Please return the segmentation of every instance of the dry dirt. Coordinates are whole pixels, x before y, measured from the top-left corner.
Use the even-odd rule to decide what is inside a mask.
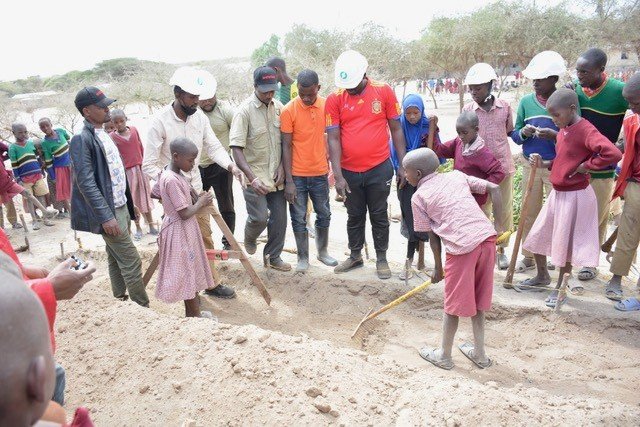
[[[588,425],[637,425],[640,413],[640,313],[617,313],[602,295],[602,280],[588,281],[584,297],[572,297],[558,316],[543,305],[544,294],[518,293],[501,287],[502,275],[496,274],[493,310],[488,315],[486,342],[495,366],[480,371],[458,352],[454,352],[455,369],[444,372],[423,361],[416,352],[421,345],[439,345],[442,310],[442,284],[437,284],[397,308],[382,315],[362,344],[349,339],[354,328],[368,309],[386,304],[409,289],[397,279],[407,242],[400,236],[398,223],[392,224],[389,258],[396,277],[386,282],[376,279],[372,260],[356,272],[337,276],[313,259],[311,271],[305,276],[274,272],[268,275],[260,265],[258,254],[251,258],[273,297],[271,308],[266,305],[237,262],[229,262],[222,267],[224,277],[239,292],[236,300],[224,301],[202,297],[203,306],[218,316],[219,324],[207,319],[183,319],[183,306],[162,304],[153,297],[154,282],[150,283],[151,310],[113,299],[107,275],[103,241],[98,237],[80,232],[83,249],[79,249],[67,224],[58,220],[55,227],[29,233],[33,252],[20,254],[22,261],[53,267],[62,241],[68,254],[72,251],[97,263],[98,273],[74,300],[59,303],[57,326],[57,359],[67,370],[67,411],[80,405],[88,407],[98,426],[179,426],[191,419],[194,425]],[[343,206],[332,201],[331,252],[341,260],[346,247],[346,213]],[[142,255],[145,268],[156,249],[154,239],[147,235],[137,245]],[[235,186],[239,237],[246,217],[242,195]],[[462,320],[455,344],[472,339],[469,320]],[[454,101],[441,116],[451,132],[456,110]],[[11,231],[13,245],[23,244],[23,232]],[[626,281],[625,293],[632,296],[635,279]],[[399,211],[394,193],[389,199],[394,213]],[[289,228],[286,247],[292,248],[294,240]],[[285,252],[283,259],[294,263],[295,256]],[[420,279],[413,278],[408,287],[418,286]]]

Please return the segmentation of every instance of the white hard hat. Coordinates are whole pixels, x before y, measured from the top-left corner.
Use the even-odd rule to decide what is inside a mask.
[[[358,86],[362,80],[368,68],[368,61],[363,55],[356,51],[352,50],[349,50],[344,52],[337,58],[335,68],[335,85],[339,88],[352,89]]]
[[[202,78],[204,79],[204,88],[200,94],[200,100],[205,100],[212,99],[216,95],[217,87],[217,82],[214,76],[210,72],[203,70],[199,70]]]
[[[184,66],[177,69],[169,80],[169,84],[175,86],[179,86],[181,89],[190,94],[199,96],[205,90],[205,83],[202,75],[202,71],[189,66]]]
[[[470,85],[485,84],[498,79],[497,75],[495,71],[492,66],[486,63],[476,63],[469,69],[465,78],[464,85]]]
[[[543,79],[552,76],[562,76],[567,70],[564,60],[560,54],[554,51],[543,51],[533,57],[527,67],[523,71],[523,75],[528,78],[533,80],[536,79]]]

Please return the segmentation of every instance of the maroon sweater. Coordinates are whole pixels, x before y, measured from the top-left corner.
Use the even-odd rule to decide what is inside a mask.
[[[589,184],[590,175],[578,173],[569,177],[582,162],[588,170],[600,170],[611,164],[615,164],[622,158],[622,154],[618,148],[595,128],[588,120],[582,119],[576,123],[559,131],[556,146],[556,156],[550,167],[550,180],[555,191],[574,191],[586,188]]]
[[[484,143],[480,136],[478,136],[474,144],[479,142],[481,146],[468,155],[463,155],[464,144],[459,137],[444,143],[434,140],[434,150],[439,157],[454,159],[454,169],[462,172],[468,175],[483,179],[492,183],[499,184],[506,176],[504,168]],[[482,206],[487,202],[488,194],[474,194],[473,195],[479,205]]]
[[[128,139],[119,135],[117,131],[114,131],[109,134],[115,143],[121,155],[125,169],[128,169],[142,164],[143,160],[143,147],[141,139],[136,128],[129,125],[130,135],[129,139]]]

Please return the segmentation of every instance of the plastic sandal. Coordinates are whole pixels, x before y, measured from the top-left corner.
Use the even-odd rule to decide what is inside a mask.
[[[571,277],[570,277],[567,284],[567,288],[571,294],[579,296],[579,295],[583,295],[585,289],[581,283],[575,280],[575,278]]]
[[[623,297],[623,290],[620,288],[612,288],[608,286],[607,287],[605,291],[605,297],[613,301],[618,301],[616,302],[622,301]]]
[[[435,366],[447,370],[451,370],[454,366],[454,362],[450,359],[446,359],[444,360],[438,359],[435,353],[437,349],[425,347],[419,350],[420,356],[425,360],[431,363]]]
[[[587,267],[583,267],[578,273],[578,279],[582,281],[592,280],[596,278],[598,274],[598,270],[595,268]]]
[[[464,343],[459,345],[459,350],[471,361],[478,367],[481,369],[489,368],[492,364],[492,360],[488,358],[486,362],[480,362],[476,360],[473,356],[474,346],[470,343]]]
[[[640,301],[636,298],[628,298],[624,300],[619,302],[617,302],[614,306],[614,308],[620,311],[639,311],[640,309]]]
[[[536,267],[535,263],[529,266],[526,265],[523,260],[519,260],[516,265],[515,268],[515,272],[518,273],[522,273],[526,271],[535,269]]]
[[[562,305],[566,302],[567,298],[565,294],[562,299],[558,299],[558,291],[553,291],[545,300],[545,304],[547,307],[554,308],[559,304]]]

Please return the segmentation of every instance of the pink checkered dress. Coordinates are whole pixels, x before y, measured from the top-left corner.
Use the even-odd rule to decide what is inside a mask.
[[[161,198],[165,214],[158,240],[160,257],[158,279],[156,289],[156,297],[162,301],[170,303],[193,299],[197,292],[215,286],[196,217],[194,216],[186,220],[181,220],[178,211],[192,205],[189,182],[183,176],[166,169],[162,173],[158,183]]]

